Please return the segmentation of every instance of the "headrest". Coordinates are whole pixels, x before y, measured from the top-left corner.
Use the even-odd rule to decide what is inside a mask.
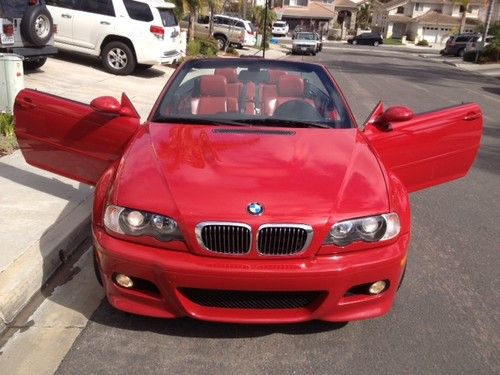
[[[232,68],[218,68],[220,69],[215,69],[215,75],[221,75],[226,77],[227,83],[234,83],[238,82],[238,75],[236,69]]]
[[[280,77],[284,75],[288,75],[286,71],[276,70],[270,70],[268,71],[269,75],[269,83],[277,84],[279,80]]]
[[[280,77],[278,83],[277,87],[278,97],[304,97],[304,83],[303,79],[297,76],[293,75],[285,75]]]
[[[225,97],[226,95],[227,82],[225,77],[221,75],[212,75],[208,76],[202,76],[200,80],[200,95],[204,96]]]

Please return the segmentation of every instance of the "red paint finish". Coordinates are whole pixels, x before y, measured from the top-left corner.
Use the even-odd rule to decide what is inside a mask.
[[[144,126],[140,126],[135,110],[125,95],[121,102],[101,97],[90,106],[31,90],[22,90],[15,102],[16,130],[23,154],[29,163],[74,179],[96,185],[92,227],[96,252],[108,300],[116,308],[133,313],[166,318],[185,316],[212,321],[246,323],[290,323],[318,319],[338,322],[378,317],[390,311],[406,263],[410,232],[410,210],[408,193],[460,177],[467,173],[478,150],[482,128],[482,113],[476,104],[467,104],[415,116],[408,108],[393,108],[384,112],[382,102],[377,105],[363,131],[344,125],[329,129],[255,125],[236,127],[210,124],[211,117],[205,118],[209,124],[188,124],[173,121],[153,122],[153,114]],[[237,292],[317,292],[319,297],[304,307],[271,309],[207,307],[192,301],[184,288]],[[150,237],[135,237],[113,233],[104,228],[103,217],[106,207],[111,204],[172,217],[178,224],[184,240],[166,242]],[[401,226],[399,235],[388,241],[370,242],[357,241],[343,247],[323,244],[332,226],[340,221],[394,212],[398,214]],[[248,254],[235,256],[208,251],[198,243],[194,227],[204,221],[238,222],[250,226],[253,242]],[[308,224],[313,230],[312,240],[305,250],[294,255],[280,256],[260,255],[257,251],[256,232],[264,224]],[[149,289],[126,289],[115,285],[113,277],[118,272],[149,283]],[[380,280],[388,281],[389,289],[377,296],[351,291],[355,287]],[[187,62],[171,78],[153,110],[166,108],[164,115],[179,114],[162,102]],[[330,118],[333,109],[318,91],[309,90],[319,96],[308,100]],[[265,208],[261,216],[252,216],[246,211],[250,202],[261,202]],[[351,119],[351,111],[336,104],[334,121]],[[295,68],[301,64],[258,60],[258,64],[278,64],[279,71],[287,64]],[[326,87],[338,89],[330,74],[325,69]],[[228,61],[218,68],[235,68],[238,59]]]
[[[389,123],[389,130],[379,129],[376,124],[367,126],[364,133],[370,143],[378,154],[382,163],[400,178],[409,192],[412,192],[462,177],[467,173],[475,159],[479,148],[482,131],[482,113],[480,107],[474,103],[470,103],[417,115],[407,121]]]
[[[16,99],[14,109],[16,121],[16,135],[26,161],[31,164],[50,171],[88,184],[95,185],[104,171],[116,160],[121,157],[126,146],[139,127],[139,122],[137,118],[124,117],[96,112],[88,105],[32,90],[26,89],[20,92]]]

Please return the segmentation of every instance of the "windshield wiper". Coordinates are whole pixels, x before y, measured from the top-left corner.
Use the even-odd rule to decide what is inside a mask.
[[[243,120],[242,122],[248,123],[250,125],[260,125],[280,127],[309,128],[322,128],[329,129],[332,127],[324,123],[312,122],[308,122],[295,120],[274,118],[264,118],[262,119],[253,119]]]
[[[194,118],[192,117],[155,117],[151,122],[166,123],[191,124],[196,125],[206,125],[229,126],[249,126],[249,124],[245,122],[231,120],[221,119]]]

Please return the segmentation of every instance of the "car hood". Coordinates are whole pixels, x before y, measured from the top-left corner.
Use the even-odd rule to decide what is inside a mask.
[[[315,129],[247,128],[156,124],[152,123],[141,130],[122,159],[118,174],[114,200],[117,204],[176,217],[186,225],[194,225],[202,221],[231,221],[253,223],[265,222],[284,223],[306,223],[312,225],[322,225],[342,219],[386,212],[388,208],[387,191],[384,178],[376,158],[357,129]],[[263,205],[265,210],[261,217],[251,216],[246,209],[251,202],[257,202]]]

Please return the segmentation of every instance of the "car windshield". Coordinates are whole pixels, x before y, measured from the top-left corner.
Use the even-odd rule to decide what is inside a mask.
[[[299,32],[296,39],[309,40],[314,40],[315,38],[314,33],[304,32]]]
[[[351,128],[353,124],[352,118],[336,85],[322,66],[314,64],[293,62],[266,60],[254,58],[241,59],[207,59],[191,60],[183,65],[169,83],[151,119],[153,122],[242,126],[308,127],[321,128]]]
[[[286,23],[284,22],[275,22],[273,25],[273,26],[278,27],[285,27]]]

